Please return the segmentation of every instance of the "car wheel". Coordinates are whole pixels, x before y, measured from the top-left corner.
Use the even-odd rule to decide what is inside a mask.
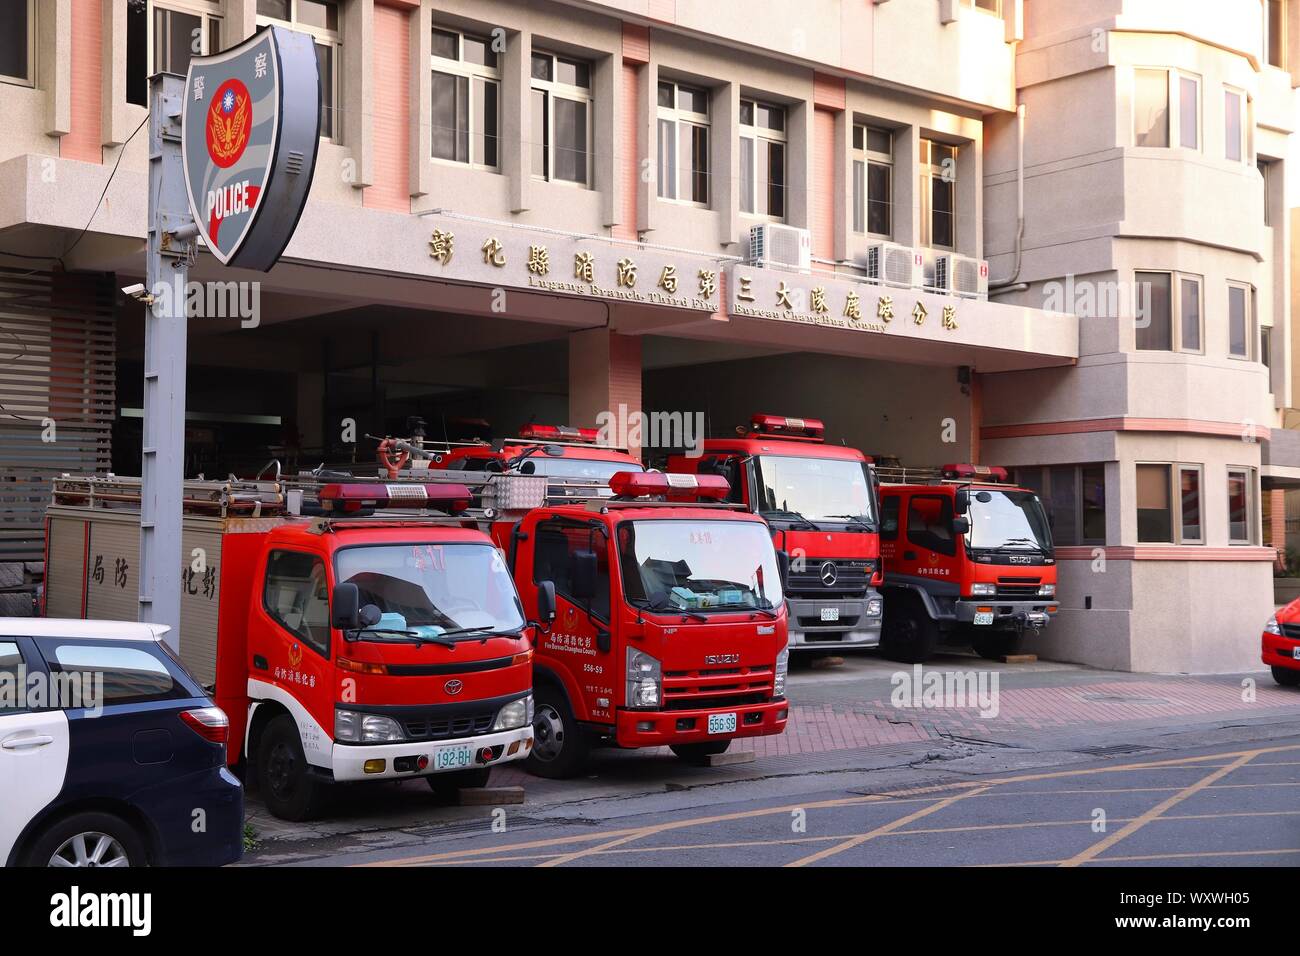
[[[534,744],[526,762],[527,769],[534,775],[551,779],[562,779],[574,776],[585,766],[590,749],[590,742],[585,732],[578,726],[563,692],[551,686],[535,689]]]
[[[886,658],[907,663],[923,663],[932,657],[939,643],[939,625],[931,619],[923,603],[915,595],[907,594],[886,600],[882,628],[881,649]]]
[[[1300,669],[1293,669],[1274,666],[1271,669],[1273,678],[1278,685],[1286,687],[1295,687],[1300,686]]]
[[[435,795],[441,800],[448,801],[454,800],[461,789],[479,789],[487,786],[491,772],[491,768],[476,768],[472,769],[432,774],[425,777],[426,782]]]
[[[134,827],[115,815],[98,812],[82,812],[58,822],[36,839],[24,859],[24,865],[43,867],[136,867],[148,865],[145,843]]]
[[[719,755],[727,751],[731,743],[730,739],[694,744],[670,745],[670,749],[680,760],[693,765],[705,765],[709,757]]]
[[[976,653],[983,658],[993,660],[999,660],[1004,657],[1018,652],[1021,642],[1021,636],[1019,632],[1013,630],[1007,631],[977,631],[971,635],[971,644]]]
[[[309,820],[318,813],[324,794],[324,784],[313,777],[306,760],[295,721],[289,714],[282,714],[272,719],[262,733],[258,749],[257,778],[262,797],[271,813],[279,818],[295,822]]]

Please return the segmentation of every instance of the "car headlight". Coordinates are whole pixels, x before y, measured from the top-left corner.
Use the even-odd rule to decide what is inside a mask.
[[[654,708],[660,706],[662,695],[662,671],[660,662],[650,655],[634,648],[629,647],[627,651],[626,666],[626,705],[630,708]]]
[[[971,596],[996,596],[996,584],[992,583],[976,583],[971,585]]]
[[[403,742],[406,738],[398,722],[387,716],[368,714],[347,710],[336,710],[335,739],[340,742],[355,743],[382,743]]]
[[[1272,616],[1265,625],[1264,630],[1266,633],[1281,636],[1283,633],[1280,623],[1278,621],[1276,616]]]
[[[492,728],[493,731],[504,731],[520,728],[531,724],[533,719],[533,702],[532,695],[527,696],[504,705],[499,712]]]
[[[868,601],[867,606],[867,616],[872,617],[879,617],[882,612],[882,600],[878,598],[873,598]]]
[[[1040,586],[1038,592],[1039,596],[1048,597],[1055,597],[1056,587],[1054,584],[1046,584]]]
[[[789,652],[789,647],[788,645],[779,652],[776,659],[774,675],[774,696],[779,697],[784,696],[785,685],[788,672]]]

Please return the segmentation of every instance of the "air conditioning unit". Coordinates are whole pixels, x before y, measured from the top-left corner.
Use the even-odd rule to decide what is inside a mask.
[[[932,281],[927,283],[937,291],[969,298],[986,298],[988,291],[988,265],[986,261],[954,254],[935,255]]]
[[[809,230],[775,223],[764,223],[751,227],[748,264],[754,266],[784,266],[804,272],[811,272],[811,235]]]
[[[880,242],[868,246],[863,261],[863,267],[868,279],[888,286],[906,288],[920,288],[924,283],[924,266],[921,252],[901,244]]]

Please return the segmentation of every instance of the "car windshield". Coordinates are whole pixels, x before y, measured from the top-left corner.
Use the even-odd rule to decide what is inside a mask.
[[[812,521],[856,521],[871,526],[876,522],[866,463],[849,460],[778,456],[761,456],[756,458],[760,500],[759,512],[790,512]]]
[[[336,581],[358,585],[361,606],[375,605],[384,615],[374,629],[384,631],[400,631],[414,629],[431,638],[447,633],[468,630],[497,633],[518,631],[526,622],[512,579],[499,550],[490,544],[458,544],[436,545],[417,543],[342,548],[336,555]]]
[[[1050,552],[1052,548],[1050,529],[1041,503],[1036,495],[1027,491],[971,490],[969,516],[971,528],[967,546],[977,549],[1011,549]]]
[[[548,494],[552,497],[573,497],[577,498],[610,497],[613,493],[608,486],[609,477],[620,471],[643,472],[643,467],[636,463],[565,457],[548,457],[542,454],[536,454],[523,461],[519,467],[520,473],[543,475],[555,480],[548,482]]]
[[[635,521],[619,525],[618,534],[619,559],[625,595],[630,603],[643,607],[699,611],[713,609],[776,609],[783,600],[780,577],[769,530],[763,525],[753,522],[664,519]]]

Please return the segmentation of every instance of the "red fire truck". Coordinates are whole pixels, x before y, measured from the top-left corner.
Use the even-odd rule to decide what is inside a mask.
[[[790,645],[792,649],[870,647],[879,644],[883,601],[876,588],[883,583],[874,482],[865,456],[856,449],[824,443],[824,423],[814,419],[755,414],[748,429],[739,427],[735,438],[706,439],[702,455],[673,454],[668,460],[669,472],[721,475],[730,483],[730,500],[763,517],[771,527],[776,547],[790,555],[791,568],[785,590],[790,610]]]
[[[472,520],[454,518],[470,505],[471,492],[462,484],[332,484],[294,491],[279,481],[186,482],[179,658],[213,693],[231,723],[230,763],[249,765],[271,812],[285,819],[307,819],[318,811],[328,782],[425,777],[436,792],[485,785],[492,767],[526,757],[532,745],[532,632],[502,554]],[[56,480],[47,520],[45,613],[50,616],[134,620],[137,612],[140,479],[67,477]],[[549,617],[548,592],[529,597],[537,613]]]
[[[539,424],[525,426],[517,438],[500,440],[492,443],[474,443],[458,446],[432,457],[430,467],[458,471],[510,472],[525,475],[544,475],[553,480],[550,494],[586,498],[608,493],[608,481],[615,472],[642,472],[641,462],[623,449],[598,444],[599,432],[595,429]]]
[[[493,536],[508,556],[526,610],[541,615],[554,593],[555,623],[541,630],[534,661],[535,741],[527,766],[536,774],[557,779],[579,773],[592,746],[604,744],[630,748],[668,745],[681,759],[695,763],[724,752],[735,738],[782,733],[786,724],[787,620],[782,588],[784,558],[775,551],[766,524],[740,507],[719,503],[729,490],[721,477],[621,471],[608,478],[612,496],[545,506],[493,525]]]
[[[1262,661],[1271,668],[1272,676],[1277,684],[1287,687],[1300,687],[1300,598],[1281,608],[1266,624],[1262,636]]]
[[[1050,528],[1042,504],[1033,492],[1007,484],[1006,469],[947,464],[934,479],[917,483],[881,484],[881,545],[885,574],[885,614],[881,650],[891,658],[911,663],[929,660],[941,642],[971,645],[981,656],[994,659],[1016,652],[1025,633],[1040,631],[1058,609],[1056,598],[1057,572]]]

